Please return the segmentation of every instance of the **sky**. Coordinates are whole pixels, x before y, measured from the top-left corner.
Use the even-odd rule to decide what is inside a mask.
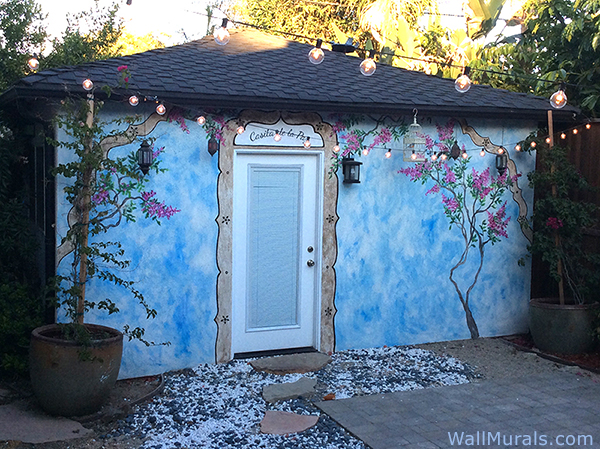
[[[116,2],[122,4],[119,13],[123,18],[126,30],[130,33],[143,36],[152,32],[162,42],[169,46],[204,37],[207,31],[206,0],[131,0],[132,4],[127,6],[126,0],[98,0],[100,6],[109,7]],[[46,22],[48,33],[53,37],[60,37],[67,25],[66,14],[73,14],[86,10],[90,10],[94,4],[94,0],[37,0],[43,11],[48,17]],[[462,6],[463,0],[439,0],[440,12],[447,14],[462,14]],[[443,25],[451,27],[464,26],[464,19],[448,17],[443,17]],[[499,22],[496,30],[497,34],[503,28],[504,22]],[[507,0],[507,4],[515,3],[520,4],[523,0]],[[216,10],[215,17],[223,17],[220,12]],[[220,25],[218,18],[213,20],[213,24]],[[504,29],[504,34],[512,34],[516,31],[508,33]],[[504,10],[501,18],[505,15]]]
[[[132,0],[132,5],[126,5],[126,0],[99,0],[99,6],[104,7],[109,7],[115,2],[121,5],[119,13],[123,18],[126,31],[136,35],[145,35],[149,33],[171,35],[168,39],[163,38],[159,39],[169,45],[180,43],[205,36],[207,28],[206,5],[206,0]],[[67,25],[66,15],[75,14],[81,11],[90,10],[94,5],[94,0],[37,0],[43,12],[48,15],[46,23],[48,33],[54,37],[60,37]]]

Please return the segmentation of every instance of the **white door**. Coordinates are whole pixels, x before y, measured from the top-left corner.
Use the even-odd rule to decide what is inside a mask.
[[[278,154],[238,152],[234,160],[233,243],[232,354],[238,353],[304,347],[317,347],[320,290],[321,196],[321,155],[312,153]]]

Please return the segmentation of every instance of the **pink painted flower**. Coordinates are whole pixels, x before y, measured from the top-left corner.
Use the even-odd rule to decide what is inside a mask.
[[[556,217],[549,217],[546,222],[546,226],[552,229],[557,230],[562,227],[563,227],[563,221]]]
[[[454,213],[460,206],[458,202],[455,198],[451,197],[446,197],[443,193],[442,196],[442,202],[445,208],[451,212]]]
[[[142,208],[142,212],[146,213],[148,217],[155,218],[165,218],[169,219],[176,213],[181,211],[171,206],[167,206],[164,202],[160,203],[155,199],[150,197],[156,193],[152,192],[148,192],[146,193],[151,194],[146,201],[145,199]],[[141,195],[144,197],[144,194]]]
[[[124,70],[127,70],[128,68],[128,66],[126,65],[122,65],[120,66],[116,69],[120,72]]]
[[[425,135],[425,146],[427,150],[432,150],[435,144],[435,143],[432,138],[428,135]],[[423,137],[423,135],[418,136],[421,137]]]
[[[342,122],[340,121],[338,121],[332,125],[332,129],[334,133],[338,133],[346,130],[346,128]]]
[[[147,202],[151,198],[156,195],[156,192],[152,191],[148,192],[142,192],[141,196],[142,196],[143,201]]]
[[[103,203],[107,200],[109,196],[109,192],[105,190],[102,189],[92,196],[91,200],[94,204],[98,205]]]
[[[158,150],[153,151],[153,159],[155,159],[163,152],[165,147],[164,146],[157,149]]]
[[[415,181],[423,176],[423,166],[422,164],[418,164],[413,167],[402,169],[399,170],[400,173],[404,174],[409,177],[411,181]]]
[[[483,172],[479,173],[473,168],[472,172],[473,182],[473,188],[475,192],[482,200],[493,190],[490,186],[491,181],[490,170],[488,166]]]
[[[444,178],[444,182],[448,184],[454,183],[457,181],[456,177],[454,173],[450,168],[448,164],[444,164],[444,168],[446,172],[446,174]]]
[[[507,226],[510,221],[511,217],[505,219],[506,213],[506,201],[494,214],[487,212],[488,223],[488,227],[494,235],[503,237],[507,238]]]
[[[426,195],[438,193],[440,191],[440,187],[439,184],[434,184],[434,186],[426,192]]]

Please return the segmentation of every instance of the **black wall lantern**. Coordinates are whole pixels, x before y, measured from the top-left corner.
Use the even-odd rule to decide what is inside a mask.
[[[496,167],[501,177],[506,172],[507,168],[508,161],[508,157],[505,150],[500,153],[500,151],[496,156]]]
[[[138,164],[140,169],[144,175],[148,174],[148,173],[153,161],[153,151],[147,140],[143,140],[141,145],[137,152]]]
[[[215,137],[211,137],[208,142],[208,151],[211,156],[215,156],[214,155],[220,148],[220,142]]]
[[[362,164],[362,162],[355,161],[353,158],[344,157],[342,160],[342,166],[344,179],[343,182],[346,183],[360,183],[360,167]]]

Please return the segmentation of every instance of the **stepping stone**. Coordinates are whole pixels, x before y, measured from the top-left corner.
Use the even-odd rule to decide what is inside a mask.
[[[37,444],[87,437],[93,434],[93,431],[85,428],[78,422],[62,417],[56,417],[48,415],[36,408],[34,408],[26,401],[20,401],[5,405],[0,406],[0,441],[11,440],[20,441],[24,443]]]
[[[309,415],[300,415],[288,412],[267,410],[260,424],[261,433],[266,434],[275,434],[282,435],[302,432],[314,426],[318,422],[319,416]]]
[[[325,354],[317,352],[293,354],[258,359],[250,362],[251,366],[257,371],[262,371],[273,374],[282,375],[293,373],[304,373],[317,371],[324,367],[331,361],[331,357]]]
[[[315,393],[315,387],[317,383],[317,379],[310,379],[306,377],[303,377],[295,382],[287,383],[273,384],[264,386],[262,393],[263,397],[267,402],[272,403],[296,398],[300,396],[307,396]]]

